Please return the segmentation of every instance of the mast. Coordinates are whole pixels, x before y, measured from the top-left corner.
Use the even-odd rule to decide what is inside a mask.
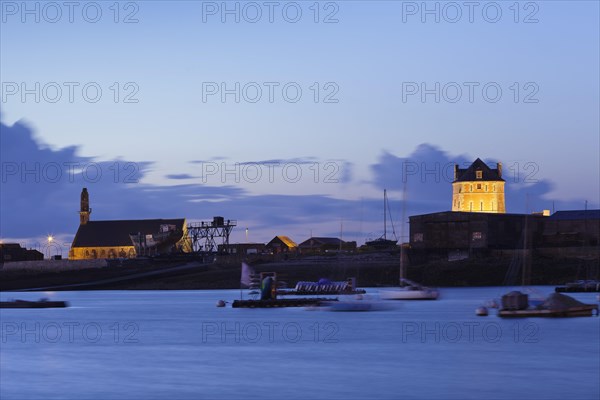
[[[383,237],[385,241],[387,239],[386,234],[386,229],[387,217],[386,213],[387,199],[386,189],[384,189],[384,228],[384,233]]]
[[[404,231],[406,208],[406,183],[404,180],[403,184],[402,195],[402,209],[401,220],[400,247],[401,245],[400,254],[400,267],[399,282],[400,286],[404,286],[402,282],[405,277],[404,253],[404,247],[403,243],[404,237]]]
[[[526,286],[530,284],[531,268],[531,259],[529,249],[529,239],[530,241],[528,224],[529,218],[529,194],[526,194],[526,211],[524,225],[524,232],[523,255],[522,283],[522,286]]]
[[[528,216],[527,213],[525,217],[524,228],[524,240],[523,259],[522,282],[522,286],[526,286],[529,285],[529,273],[530,263],[529,265],[530,260],[528,252]]]

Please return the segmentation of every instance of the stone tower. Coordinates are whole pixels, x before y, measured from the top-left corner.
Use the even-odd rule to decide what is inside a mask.
[[[505,199],[504,188],[505,182],[502,178],[502,167],[501,163],[497,163],[497,169],[490,169],[484,162],[478,158],[466,169],[462,169],[455,165],[454,173],[452,207],[452,211],[496,213],[505,213]]]
[[[90,207],[89,206],[89,195],[87,191],[87,188],[83,188],[82,193],[81,191],[80,208],[80,225],[85,225],[89,221],[91,212],[92,211]]]

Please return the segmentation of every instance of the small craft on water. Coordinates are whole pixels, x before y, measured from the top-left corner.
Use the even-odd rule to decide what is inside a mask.
[[[395,249],[397,245],[398,240],[396,237],[393,221],[391,218],[391,214],[389,211],[389,206],[387,198],[387,191],[388,190],[384,189],[384,215],[383,219],[384,223],[384,230],[383,235],[379,238],[370,241],[366,241],[365,246],[380,250],[384,250]],[[387,238],[387,217],[386,213],[390,215],[390,221],[392,225],[394,240]]]
[[[551,293],[542,303],[535,305],[529,305],[528,295],[519,291],[512,291],[502,297],[501,305],[502,307],[498,312],[498,317],[573,317],[598,315],[598,304],[585,304],[569,296],[558,293]]]
[[[0,308],[17,308],[21,309],[26,308],[64,308],[68,307],[68,302],[62,301],[50,301],[45,298],[43,298],[37,301],[19,300],[12,300],[4,301],[0,302]]]
[[[326,301],[321,302],[319,305],[324,311],[349,312],[379,311],[391,310],[392,308],[389,302],[376,301],[366,298],[361,295],[357,295],[352,299],[339,300],[334,302]]]
[[[392,289],[380,291],[381,298],[387,300],[436,300],[439,296],[438,290],[423,286],[407,279],[402,278],[400,281],[400,287]]]
[[[333,281],[323,278],[316,282],[301,281],[297,283],[294,289],[280,290],[277,291],[277,295],[343,295],[364,294],[367,292],[363,289],[356,289],[356,278],[351,277],[344,281]]]
[[[317,298],[313,297],[305,298],[289,298],[277,299],[279,285],[276,272],[262,272],[258,275],[248,264],[242,263],[242,271],[241,284],[252,291],[250,293],[260,294],[260,299],[236,300],[232,301],[232,308],[268,308],[317,306],[322,302],[333,302],[338,300],[335,298]]]
[[[476,309],[476,315],[479,316],[488,316],[488,311],[487,307],[483,306],[481,306]]]
[[[579,281],[567,283],[563,286],[557,287],[555,289],[556,292],[600,292],[600,281],[596,280],[579,280]]]
[[[385,300],[436,300],[439,296],[439,292],[438,290],[423,286],[415,282],[409,280],[405,278],[407,275],[405,261],[405,248],[409,244],[402,243],[400,246],[400,257],[399,280],[399,287],[392,289],[379,291],[381,298]],[[403,188],[402,211],[401,221],[405,222],[406,202],[406,187]],[[404,224],[403,222],[401,229],[401,237],[403,237]]]

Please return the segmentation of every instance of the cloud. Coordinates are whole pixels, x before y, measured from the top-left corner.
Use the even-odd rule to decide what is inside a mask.
[[[170,174],[166,175],[166,178],[174,180],[179,180],[194,179],[198,177],[196,177],[186,173],[183,173],[179,174]]]
[[[373,179],[372,184],[381,189],[385,188],[406,193],[407,215],[420,214],[441,211],[451,210],[452,188],[451,184],[454,179],[454,165],[458,164],[461,168],[467,168],[478,156],[492,168],[496,168],[496,163],[503,160],[485,159],[481,155],[467,156],[463,155],[452,156],[438,147],[427,143],[419,145],[408,157],[398,157],[392,154],[385,152],[381,155],[377,163],[372,165]],[[539,211],[543,209],[573,209],[580,208],[584,200],[571,202],[550,198],[549,194],[554,190],[554,184],[548,180],[538,180],[534,178],[533,170],[513,172],[506,169],[502,170],[505,182],[505,199],[507,213],[519,213]]]
[[[77,145],[55,150],[36,138],[32,129],[21,121],[11,126],[0,123],[1,192],[0,238],[39,238],[51,233],[69,242],[77,229],[80,191],[84,187],[88,188],[92,210],[91,218],[97,220],[185,217],[189,220],[211,220],[214,215],[237,220],[241,228],[233,231],[241,236],[245,227],[251,228],[253,240],[266,241],[278,234],[287,234],[298,242],[305,240],[311,232],[316,236],[337,235],[342,227],[346,231],[344,238],[361,242],[368,237],[377,237],[381,234],[383,210],[381,195],[367,195],[373,188],[390,190],[390,211],[398,232],[401,219],[412,215],[450,210],[451,206],[451,185],[454,162],[467,167],[475,157],[453,156],[431,144],[420,145],[407,157],[399,157],[387,152],[382,153],[377,162],[371,166],[372,178],[366,186],[352,181],[352,163],[345,160],[334,160],[340,167],[339,182],[355,190],[355,196],[347,199],[315,194],[289,194],[251,193],[239,186],[227,185],[213,186],[196,182],[167,186],[142,182],[153,166],[151,161],[133,163],[125,160],[100,160],[80,156]],[[553,187],[550,181],[527,181],[525,177],[506,175],[506,192],[507,212],[522,212],[552,208],[552,201],[547,198]],[[306,163],[314,162],[310,157],[270,161]],[[170,174],[169,179],[180,180],[192,178],[189,174]],[[556,201],[555,209],[583,208]],[[406,202],[402,202],[403,187],[406,194]],[[497,160],[483,160],[492,165]]]

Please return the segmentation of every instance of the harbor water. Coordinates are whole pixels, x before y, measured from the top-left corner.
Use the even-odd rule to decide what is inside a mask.
[[[600,398],[600,317],[500,319],[492,308],[488,317],[476,317],[475,310],[487,300],[499,298],[511,288],[443,288],[438,301],[390,301],[391,309],[371,312],[334,312],[301,308],[251,309],[218,308],[214,305],[220,298],[229,302],[240,297],[240,291],[95,291],[36,293],[1,293],[0,298],[67,300],[71,307],[62,309],[0,309],[0,395],[1,399],[310,399],[596,399]],[[588,304],[598,302],[595,292],[569,295]],[[366,301],[377,300],[378,289],[367,289]],[[534,291],[545,297],[554,287],[534,287]]]

